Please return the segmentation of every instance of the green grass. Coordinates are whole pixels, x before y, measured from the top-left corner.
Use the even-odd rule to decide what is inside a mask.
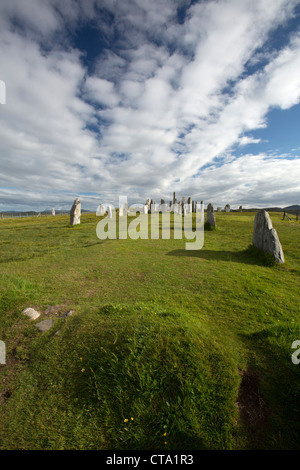
[[[6,342],[7,365],[0,365],[0,449],[299,449],[300,425],[299,401],[300,395],[300,367],[291,362],[292,342],[300,338],[299,299],[299,221],[281,221],[281,214],[270,214],[283,246],[286,264],[278,266],[251,246],[255,213],[215,213],[217,230],[205,231],[204,247],[197,251],[185,251],[185,240],[99,240],[96,235],[97,216],[85,213],[79,226],[68,226],[68,216],[0,220],[0,339]],[[61,313],[73,309],[73,315],[64,319],[54,315],[54,327],[46,333],[40,333],[20,311],[31,305],[43,314],[48,305],[59,305]],[[251,370],[258,382],[261,407],[253,407],[250,393],[243,389],[243,372]],[[244,390],[249,420],[241,418],[241,394]]]

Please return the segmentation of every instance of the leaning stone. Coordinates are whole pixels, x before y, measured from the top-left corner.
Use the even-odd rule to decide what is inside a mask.
[[[258,248],[268,253],[272,254],[276,262],[281,264],[285,262],[282,247],[278,235],[276,231],[272,226],[272,222],[269,215],[264,209],[256,213],[254,224],[253,239],[253,245]]]
[[[54,320],[50,319],[46,319],[34,325],[36,327],[40,330],[38,331],[44,332],[48,331],[54,324]]]
[[[81,203],[79,200],[79,198],[76,198],[71,209],[70,214],[70,225],[75,225],[80,224],[81,210]]]
[[[27,308],[23,310],[22,313],[29,317],[32,321],[33,320],[37,319],[40,315],[41,314],[32,308]]]

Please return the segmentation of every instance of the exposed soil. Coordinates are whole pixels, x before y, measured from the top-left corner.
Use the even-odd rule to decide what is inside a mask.
[[[250,435],[252,440],[257,440],[259,436],[261,429],[264,428],[267,423],[268,417],[270,413],[270,410],[266,402],[260,393],[259,384],[259,380],[256,374],[249,368],[241,372],[242,379],[240,384],[239,393],[237,401],[237,405],[239,409],[240,420]]]

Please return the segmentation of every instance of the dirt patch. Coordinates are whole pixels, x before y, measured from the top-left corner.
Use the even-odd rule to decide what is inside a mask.
[[[61,305],[48,305],[45,311],[44,312],[45,315],[58,315],[59,311],[65,306]]]
[[[259,380],[256,374],[251,369],[247,368],[241,372],[241,378],[242,376],[237,403],[240,419],[250,433],[257,433],[267,422],[268,417],[270,413],[269,407],[260,392],[259,385]]]

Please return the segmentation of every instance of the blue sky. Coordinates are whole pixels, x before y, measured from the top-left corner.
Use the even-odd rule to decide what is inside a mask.
[[[5,104],[0,104],[0,210],[21,210],[68,209],[76,197],[80,197],[84,209],[95,210],[101,202],[117,205],[118,195],[126,195],[130,203],[143,203],[147,198],[171,200],[173,192],[218,206],[270,207],[300,204],[300,0],[121,0],[11,0],[0,4],[0,79],[5,85]]]

